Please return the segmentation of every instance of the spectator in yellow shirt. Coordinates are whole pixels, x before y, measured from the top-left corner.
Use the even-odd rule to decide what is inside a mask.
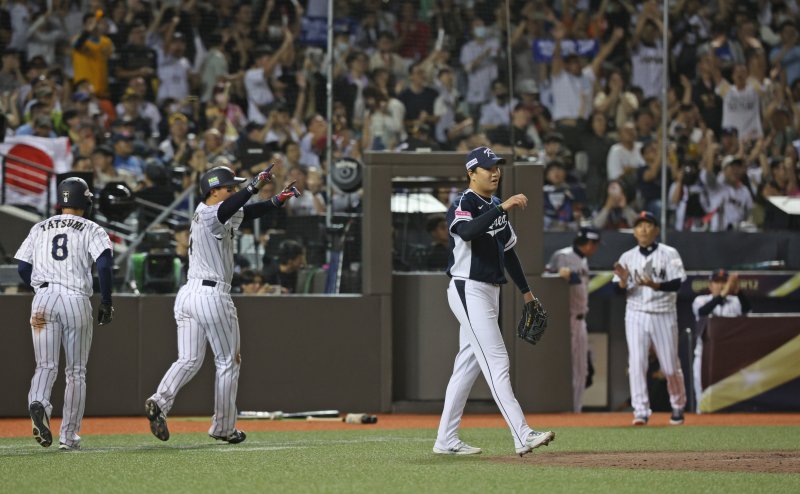
[[[97,96],[104,98],[109,97],[108,86],[108,62],[114,50],[113,44],[109,37],[104,35],[108,25],[102,17],[103,12],[99,11],[95,14],[88,14],[84,15],[83,31],[73,39],[73,58],[74,80],[86,79],[93,84]]]

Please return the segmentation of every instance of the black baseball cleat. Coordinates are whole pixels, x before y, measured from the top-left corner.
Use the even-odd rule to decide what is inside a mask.
[[[222,436],[218,436],[211,434],[208,436],[214,439],[226,442],[230,444],[235,444],[243,442],[246,438],[246,434],[243,431],[236,430],[226,437]]]
[[[684,423],[684,414],[683,410],[679,409],[673,409],[670,420],[670,424],[673,425],[680,425]]]
[[[52,443],[52,434],[49,425],[49,420],[45,408],[40,402],[36,401],[29,405],[29,412],[32,422],[32,432],[35,439],[42,447],[49,447]]]
[[[165,416],[156,402],[152,399],[147,399],[145,405],[146,415],[150,423],[150,428],[153,435],[163,441],[167,441],[170,436]]]

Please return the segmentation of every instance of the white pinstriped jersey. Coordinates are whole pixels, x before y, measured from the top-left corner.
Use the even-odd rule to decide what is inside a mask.
[[[659,313],[676,311],[677,293],[654,290],[649,287],[638,285],[635,281],[637,276],[649,276],[653,281],[664,282],[675,279],[685,281],[686,276],[681,258],[678,252],[675,248],[659,243],[651,253],[646,256],[641,252],[641,248],[637,246],[623,253],[618,262],[629,270],[629,278],[627,282],[627,309],[639,311]],[[619,277],[614,274],[613,283],[619,282]]]
[[[31,284],[36,290],[44,282],[59,285],[90,297],[93,292],[91,270],[93,262],[107,249],[113,248],[106,232],[98,225],[92,221],[79,216],[67,214],[60,214],[40,222],[33,226],[30,232],[14,256],[18,260],[32,264]]]
[[[450,237],[450,257],[447,272],[451,277],[469,279],[495,284],[506,283],[503,253],[515,246],[517,237],[508,219],[508,215],[505,211],[490,225],[485,233],[471,241],[464,241],[454,230],[455,225],[461,222],[470,221],[498,206],[502,202],[494,195],[488,200],[468,188],[450,207],[446,216]]]
[[[571,280],[570,283],[570,313],[576,315],[588,313],[588,292],[589,270],[587,257],[578,255],[572,246],[561,249],[553,253],[546,267],[547,271],[558,273],[559,269],[563,267],[568,268],[579,277],[579,282],[575,283]]]
[[[727,295],[724,300],[724,302],[717,305],[712,311],[710,316],[721,317],[735,317],[742,316],[743,314],[741,303],[738,297],[734,295]],[[710,294],[696,296],[692,304],[692,308],[695,319],[699,319],[699,309],[712,300],[714,296]]]
[[[220,223],[217,213],[221,203],[209,206],[201,202],[196,208],[190,229],[189,266],[187,278],[192,279],[207,280],[230,284],[232,279],[234,264],[234,232],[241,224],[245,213],[240,209],[224,224]]]

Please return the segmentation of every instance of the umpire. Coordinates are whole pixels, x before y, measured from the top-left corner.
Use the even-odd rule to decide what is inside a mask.
[[[572,368],[573,400],[573,411],[577,413],[581,412],[584,391],[586,387],[588,367],[588,336],[586,322],[586,316],[588,312],[588,285],[589,277],[588,258],[595,254],[600,242],[600,234],[595,228],[583,227],[579,231],[572,244],[553,253],[546,267],[546,271],[556,273],[570,284],[570,317]]]

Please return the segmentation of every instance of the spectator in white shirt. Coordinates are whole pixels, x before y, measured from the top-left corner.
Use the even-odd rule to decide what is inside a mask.
[[[468,80],[466,98],[473,120],[478,121],[480,107],[490,99],[492,82],[497,79],[499,72],[497,59],[500,51],[499,41],[494,38],[489,38],[486,26],[480,17],[475,17],[472,22],[472,31],[473,39],[462,47],[460,55],[460,61],[467,75]]]
[[[493,95],[492,100],[482,106],[479,124],[482,131],[487,131],[503,125],[509,125],[511,112],[513,108],[517,103],[516,99],[509,99],[509,93],[507,85],[503,81],[497,80],[493,83],[492,89]]]
[[[185,40],[181,32],[175,31],[165,50],[160,53],[157,71],[158,77],[160,82],[157,95],[157,101],[160,106],[168,97],[182,103],[189,96],[191,71],[192,67],[190,62],[184,55],[186,48]]]
[[[256,53],[253,67],[245,72],[244,83],[247,94],[248,106],[247,112],[248,120],[262,124],[267,123],[267,106],[274,101],[274,96],[270,86],[271,80],[280,77],[282,73],[282,69],[279,63],[284,53],[290,49],[294,38],[288,29],[284,29],[284,39],[282,44],[276,52],[268,44],[259,48]]]
[[[626,122],[620,130],[620,141],[612,146],[609,152],[607,160],[607,176],[608,180],[622,179],[627,187],[629,178],[635,185],[636,175],[636,170],[645,165],[644,160],[640,152],[640,145],[636,141],[636,130],[635,125],[631,122]]]

